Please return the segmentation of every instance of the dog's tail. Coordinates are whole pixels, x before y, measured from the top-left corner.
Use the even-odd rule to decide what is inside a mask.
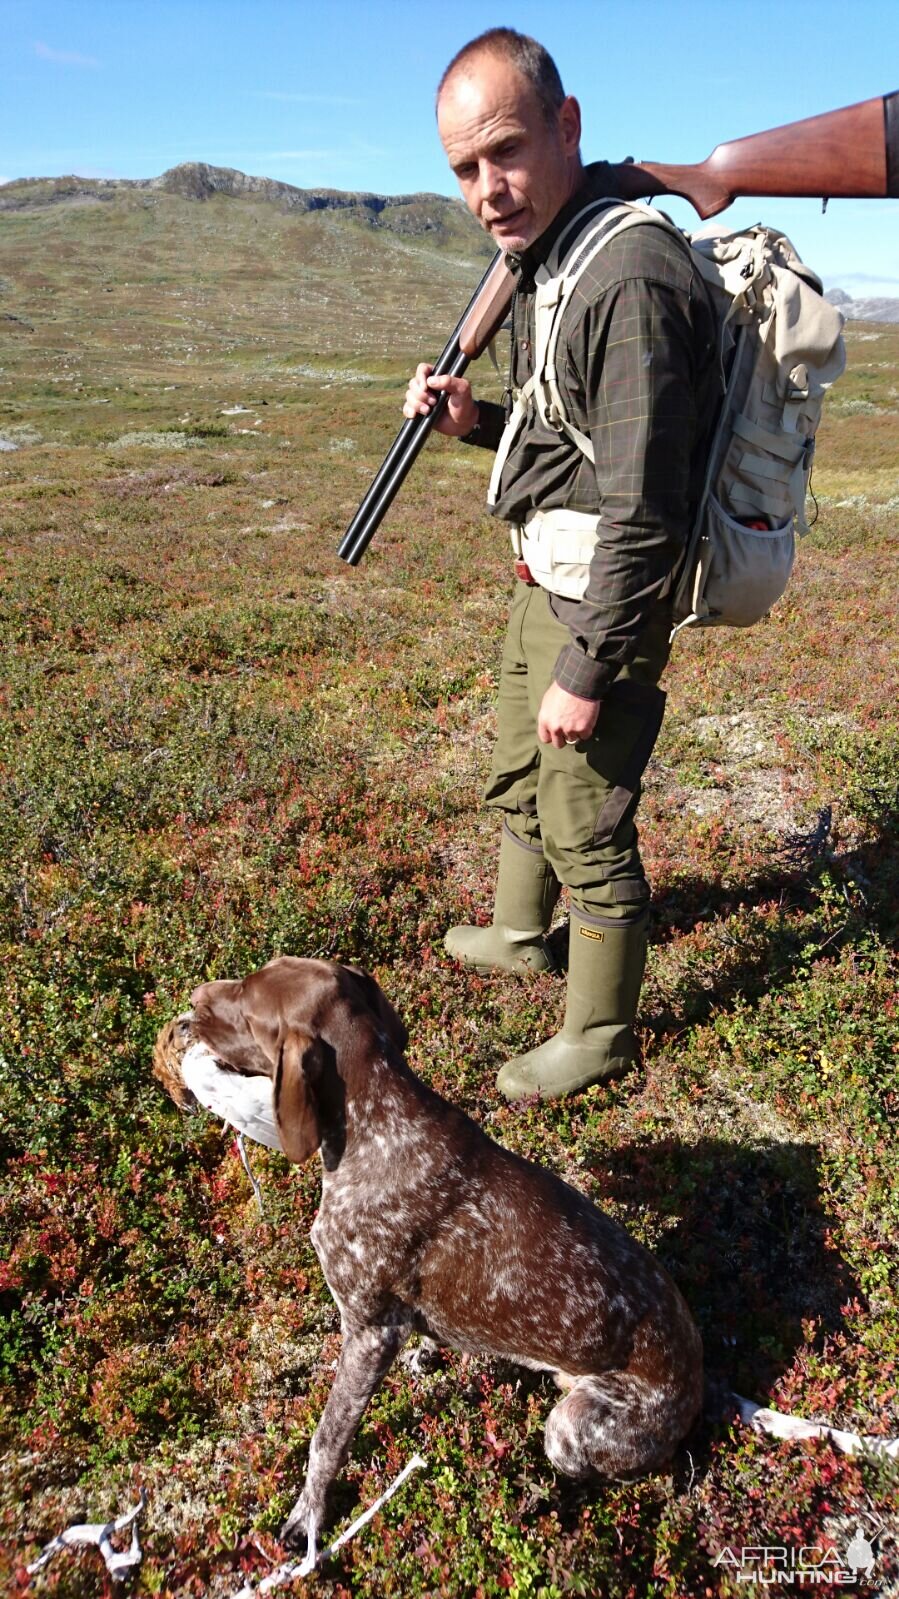
[[[579,1377],[563,1400],[552,1411],[546,1423],[545,1446],[548,1458],[559,1471],[576,1478],[599,1476],[621,1480],[644,1475],[666,1464],[695,1421],[702,1400],[698,1384],[674,1391],[631,1372],[615,1371]]]

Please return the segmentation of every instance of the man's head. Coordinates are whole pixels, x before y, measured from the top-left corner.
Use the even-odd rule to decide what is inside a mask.
[[[576,99],[565,95],[554,61],[537,42],[508,28],[493,29],[467,44],[449,64],[438,88],[437,115],[440,137],[467,206],[503,250],[519,253],[535,242],[575,191],[580,180],[580,111]]]

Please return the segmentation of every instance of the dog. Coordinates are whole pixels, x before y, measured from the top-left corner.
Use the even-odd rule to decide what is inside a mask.
[[[685,1303],[666,1271],[625,1230],[559,1177],[495,1144],[472,1120],[422,1083],[405,1061],[406,1028],[377,983],[359,968],[322,960],[282,957],[243,979],[204,983],[191,994],[192,1013],[164,1027],[154,1052],[154,1072],[182,1110],[199,1100],[250,1135],[278,1145],[297,1164],[320,1152],[323,1198],[310,1236],[341,1317],[342,1347],[333,1386],[310,1447],[306,1482],[280,1533],[286,1544],[306,1543],[305,1572],[314,1566],[328,1489],[345,1461],[365,1407],[412,1332],[470,1354],[493,1356],[554,1375],[565,1393],[546,1420],[545,1451],[554,1468],[572,1477],[631,1478],[663,1467],[699,1416],[703,1389],[701,1339]]]

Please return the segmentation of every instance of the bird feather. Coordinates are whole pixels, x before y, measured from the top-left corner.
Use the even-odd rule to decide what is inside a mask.
[[[181,1065],[182,1078],[186,1086],[201,1105],[250,1138],[272,1149],[282,1149],[274,1114],[272,1079],[261,1075],[246,1076],[224,1067],[205,1044],[196,1042],[185,1052]]]

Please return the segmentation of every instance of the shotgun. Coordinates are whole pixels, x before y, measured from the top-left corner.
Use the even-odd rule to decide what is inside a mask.
[[[738,197],[843,198],[899,198],[899,91],[717,146],[704,162],[690,166],[628,161],[611,168],[618,197],[627,200],[673,194],[690,201],[702,220],[716,215]],[[357,565],[446,404],[443,393],[429,413],[405,421],[339,545],[338,554],[348,565]],[[504,252],[497,252],[434,367],[433,374],[462,375],[470,362],[481,355],[504,321],[513,297],[514,279],[505,264]]]

